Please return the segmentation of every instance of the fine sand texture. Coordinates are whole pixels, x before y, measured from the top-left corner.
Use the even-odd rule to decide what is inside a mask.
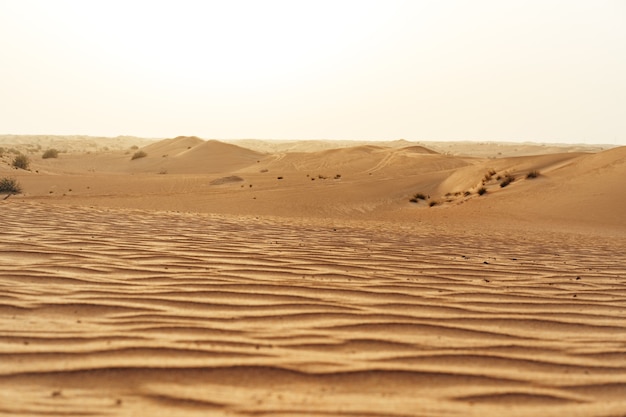
[[[626,410],[626,194],[622,183],[626,173],[626,148],[553,152],[497,158],[467,155],[446,155],[419,144],[396,146],[363,143],[350,147],[272,152],[190,137],[153,141],[142,148],[85,150],[61,152],[57,158],[43,159],[32,152],[29,170],[12,169],[9,162],[16,151],[41,150],[32,144],[0,156],[0,176],[18,179],[23,192],[0,196],[0,415],[21,416],[553,416],[625,416]],[[139,150],[147,156],[130,159]]]

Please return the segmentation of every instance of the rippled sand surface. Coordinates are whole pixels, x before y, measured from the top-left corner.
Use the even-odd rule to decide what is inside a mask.
[[[2,223],[0,250],[0,415],[114,415],[311,416],[588,415],[617,416],[626,414],[626,268],[624,239],[557,233],[482,233],[434,227],[363,222],[344,227],[262,218],[63,207],[9,199],[0,203]]]

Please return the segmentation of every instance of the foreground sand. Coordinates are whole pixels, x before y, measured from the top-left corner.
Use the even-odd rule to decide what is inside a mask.
[[[155,212],[69,206],[10,198],[1,202],[2,238],[0,253],[0,415],[191,415],[354,416],[465,415],[620,416],[626,414],[626,240],[621,232],[609,237],[587,233],[453,227],[442,221],[406,223],[364,222],[356,223]]]

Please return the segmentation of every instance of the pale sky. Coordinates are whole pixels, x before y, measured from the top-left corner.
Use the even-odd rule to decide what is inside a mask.
[[[609,143],[626,145],[626,0],[604,1],[388,1],[262,1],[146,1],[0,0],[0,134],[75,134],[113,136],[171,137],[192,134],[206,139],[265,138],[286,139],[455,140]]]

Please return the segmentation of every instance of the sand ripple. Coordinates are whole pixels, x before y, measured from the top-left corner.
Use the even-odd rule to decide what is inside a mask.
[[[349,227],[332,227],[262,219],[56,207],[9,200],[1,203],[0,286],[0,415],[269,415],[284,416],[535,415],[626,415],[626,245],[619,239],[607,241],[585,236],[462,232],[422,226],[401,229],[377,224]]]

